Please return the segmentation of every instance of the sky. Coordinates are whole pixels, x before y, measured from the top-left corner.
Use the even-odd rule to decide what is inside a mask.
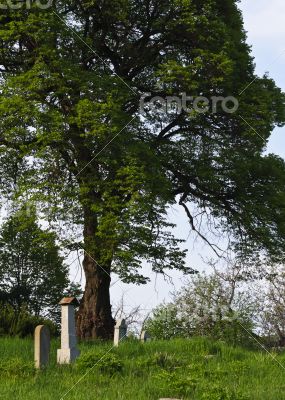
[[[261,76],[265,72],[269,72],[270,77],[274,79],[277,85],[285,91],[285,25],[284,21],[285,13],[285,0],[241,0],[240,7],[243,13],[245,28],[248,33],[248,42],[252,47],[252,52],[255,59],[257,73]],[[285,128],[277,128],[274,132],[269,143],[268,150],[285,158]]]
[[[245,28],[248,34],[248,42],[252,47],[252,53],[255,59],[257,74],[261,76],[266,72],[275,80],[277,85],[285,91],[285,25],[284,21],[285,11],[285,0],[242,0],[239,5],[243,13]],[[180,289],[183,284],[184,279],[180,273],[175,272],[169,273],[173,282],[165,281],[163,277],[149,273],[149,269],[145,266],[145,271],[150,277],[152,281],[148,284],[139,287],[134,285],[125,285],[118,281],[116,277],[113,277],[113,285],[111,289],[111,298],[114,309],[121,298],[124,295],[127,310],[140,304],[143,312],[146,313],[155,306],[164,301],[169,301],[171,292]],[[205,260],[215,256],[211,252],[207,245],[198,240],[194,241],[193,235],[189,235],[189,227],[184,215],[176,208],[170,210],[169,215],[169,219],[177,223],[177,227],[175,233],[180,237],[186,239],[186,246],[189,250],[189,254],[187,258],[187,263],[192,267],[200,271],[207,270],[207,266]],[[285,159],[285,127],[283,128],[276,128],[273,133],[266,151],[274,153],[279,155]]]

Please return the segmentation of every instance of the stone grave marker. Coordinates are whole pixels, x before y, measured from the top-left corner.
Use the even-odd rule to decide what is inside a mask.
[[[78,300],[74,297],[66,297],[61,300],[59,304],[61,305],[61,348],[57,350],[57,362],[60,364],[68,364],[75,360],[79,355],[80,353],[77,347],[77,343],[75,323],[75,307],[79,305]]]
[[[34,337],[34,353],[35,365],[37,369],[39,369],[47,365],[49,361],[50,345],[50,334],[49,330],[46,326],[42,325],[40,325],[36,327]]]
[[[151,340],[151,338],[147,331],[142,331],[140,338],[142,342],[146,342]]]
[[[118,320],[115,326],[114,333],[114,346],[118,346],[120,341],[124,340],[126,338],[127,332],[127,327],[126,323],[124,319],[119,319],[121,320]]]

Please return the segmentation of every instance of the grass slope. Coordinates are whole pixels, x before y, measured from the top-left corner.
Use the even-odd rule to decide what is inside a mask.
[[[82,356],[73,366],[56,366],[56,349],[59,344],[56,340],[52,342],[51,364],[41,372],[33,370],[33,340],[0,338],[0,398],[7,400],[54,400],[58,399],[79,400],[95,399],[106,400],[156,400],[162,397],[176,397],[181,399],[204,400],[285,400],[285,370],[280,364],[285,364],[285,355],[272,355],[262,352],[254,352],[228,346],[222,343],[214,342],[205,339],[179,340],[141,344],[136,342],[125,342],[117,349],[112,349],[112,344],[92,343],[84,343],[80,344]],[[108,351],[107,355],[98,363],[99,359]],[[65,396],[73,385],[77,385]]]

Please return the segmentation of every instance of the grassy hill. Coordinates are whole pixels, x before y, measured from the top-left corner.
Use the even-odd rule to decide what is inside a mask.
[[[285,355],[277,355],[231,347],[219,342],[213,342],[205,339],[179,340],[141,344],[136,342],[125,342],[117,349],[112,349],[112,344],[92,343],[84,343],[80,345],[82,356],[73,366],[56,366],[56,348],[60,347],[57,341],[52,342],[51,362],[48,368],[42,371],[35,371],[33,367],[33,340],[0,338],[0,398],[7,400],[54,400],[58,399],[79,400],[99,399],[104,400],[156,400],[162,397],[173,397],[181,399],[206,400],[285,400]],[[77,385],[67,394],[73,385]]]

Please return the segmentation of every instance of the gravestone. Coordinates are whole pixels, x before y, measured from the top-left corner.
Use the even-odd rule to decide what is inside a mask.
[[[126,323],[124,319],[119,319],[121,320],[118,320],[115,326],[114,333],[114,346],[118,346],[120,342],[126,338],[127,332],[127,327]]]
[[[75,360],[79,355],[80,353],[77,347],[77,343],[75,323],[75,307],[79,305],[79,303],[76,298],[72,297],[68,297],[62,299],[59,304],[61,305],[61,348],[57,350],[57,362],[60,364],[68,364]]]
[[[151,338],[147,331],[142,331],[140,338],[142,342],[146,342],[151,340]]]
[[[42,325],[40,325],[36,327],[34,337],[34,352],[35,366],[38,370],[39,369],[47,365],[49,361],[50,345],[50,334],[49,330],[46,326]]]

